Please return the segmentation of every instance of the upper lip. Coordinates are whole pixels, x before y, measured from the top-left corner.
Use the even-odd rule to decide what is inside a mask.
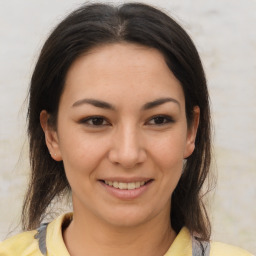
[[[131,178],[125,177],[107,177],[105,178],[100,179],[98,180],[107,181],[114,181],[126,183],[139,182],[147,182],[151,180],[152,180],[152,178],[138,177],[129,177]]]

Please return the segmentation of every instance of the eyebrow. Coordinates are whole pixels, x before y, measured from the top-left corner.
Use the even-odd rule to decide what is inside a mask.
[[[112,105],[104,101],[99,100],[95,99],[90,99],[91,98],[87,99],[82,99],[75,102],[72,106],[73,107],[79,106],[85,104],[90,104],[96,107],[101,108],[113,110],[115,110],[115,107]]]
[[[144,105],[143,104],[142,110],[146,110],[151,109],[158,106],[168,102],[172,102],[177,104],[179,107],[180,109],[180,105],[179,101],[175,100],[177,99],[171,98],[161,98],[157,99],[151,102],[149,102]]]
[[[111,104],[101,100],[93,99],[89,98],[85,98],[77,101],[72,105],[72,107],[76,107],[85,104],[90,104],[96,107],[101,108],[112,110],[113,110],[117,109],[112,105]],[[163,104],[168,102],[172,102],[177,104],[179,107],[180,109],[180,102],[173,98],[160,98],[153,101],[147,103],[143,105],[141,109],[144,110],[148,110]]]

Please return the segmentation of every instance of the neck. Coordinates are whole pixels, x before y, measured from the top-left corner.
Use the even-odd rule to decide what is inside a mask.
[[[142,224],[133,226],[114,226],[108,223],[99,220],[94,216],[90,216],[90,213],[77,214],[74,207],[74,213],[73,220],[71,223],[63,233],[64,241],[71,256],[90,255],[118,256],[122,255],[124,256],[128,255],[141,256],[145,255],[150,256],[162,256],[169,248],[176,236],[176,235],[170,224],[170,216],[169,212],[164,212],[154,218]]]

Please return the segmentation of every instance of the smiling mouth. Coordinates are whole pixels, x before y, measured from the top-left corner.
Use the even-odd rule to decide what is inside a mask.
[[[143,181],[131,182],[128,183],[115,181],[109,181],[103,180],[102,183],[103,181],[106,185],[122,190],[130,190],[137,189],[143,186],[152,181],[152,180]]]

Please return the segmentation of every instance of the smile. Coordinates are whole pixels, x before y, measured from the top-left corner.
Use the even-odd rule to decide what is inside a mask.
[[[105,192],[107,192],[111,195],[119,199],[124,200],[132,200],[140,197],[141,196],[152,187],[151,184],[153,183],[154,179],[140,178],[131,179],[117,178],[111,178],[111,180],[106,179],[99,180],[105,189]]]
[[[146,181],[131,182],[127,183],[115,181],[104,181],[104,183],[115,188],[117,188],[121,190],[130,190],[138,188],[140,188],[140,187],[145,185],[146,183]]]

